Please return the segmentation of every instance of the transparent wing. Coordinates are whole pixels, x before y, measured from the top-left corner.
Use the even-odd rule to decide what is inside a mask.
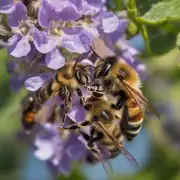
[[[124,80],[120,80],[121,83],[127,91],[132,97],[135,100],[141,110],[141,106],[142,104],[147,107],[148,110],[154,114],[160,119],[160,116],[158,112],[157,111],[153,106],[143,95],[144,94],[142,94],[136,90],[126,82]]]
[[[35,121],[41,124],[43,124],[52,120],[53,115],[55,112],[55,107],[56,109],[58,98],[59,100],[58,96],[54,95],[52,96],[42,105],[41,106],[38,112],[35,117]]]
[[[120,144],[116,138],[109,132],[107,130],[103,125],[98,122],[96,122],[105,134],[111,139],[112,139],[115,144],[117,148],[119,148],[122,153],[127,159],[130,163],[136,165],[134,166],[139,167],[138,163],[134,157],[128,152],[123,145],[124,144]]]

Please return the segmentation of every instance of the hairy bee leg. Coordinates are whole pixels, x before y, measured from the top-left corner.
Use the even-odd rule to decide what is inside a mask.
[[[112,108],[118,110],[119,110],[123,107],[124,101],[123,97],[122,99],[121,97],[117,102],[116,104],[112,104]]]
[[[98,136],[94,138],[92,138],[86,133],[82,131],[80,131],[80,132],[83,137],[87,142],[87,145],[86,146],[88,150],[89,148],[90,152],[91,150],[93,154],[94,153],[98,155],[99,155],[100,151],[99,149],[95,147],[94,142],[95,142],[101,139],[103,137]]]
[[[88,147],[87,145],[87,149],[91,151],[91,152],[97,160],[101,162],[102,166],[106,173],[109,178],[110,176],[110,175],[107,170],[102,158],[101,158],[100,154],[100,150],[94,146],[94,142],[92,142],[92,143],[94,147],[88,148]],[[83,137],[87,142],[87,144],[90,140],[91,142],[91,137],[94,135],[95,131],[92,127],[90,134],[91,132],[91,136],[90,136],[86,133],[82,131],[80,131],[80,132]],[[113,170],[111,165],[109,161],[107,161],[109,166],[111,168],[111,172]],[[97,136],[95,141],[98,141],[99,140],[103,137],[100,138],[101,135],[98,136],[98,140],[97,140]],[[95,139],[94,137],[93,139]]]
[[[83,121],[83,122],[71,125],[67,127],[62,127],[64,128],[61,127],[57,129],[61,131],[62,130],[70,130],[71,131],[80,129],[85,126],[91,125],[91,122],[89,121]]]
[[[98,135],[97,136],[90,139],[87,143],[87,148],[90,149],[94,149],[95,148],[94,143],[97,141],[101,140],[103,136],[103,134],[102,133],[98,133]]]
[[[62,120],[61,127],[63,127],[67,116],[67,114],[69,111],[72,105],[71,92],[72,91],[67,91],[66,95],[67,94],[66,98],[64,98],[64,103],[65,107],[63,116]]]
[[[83,107],[85,104],[85,98],[83,96],[82,92],[80,88],[77,88],[76,90],[77,94],[80,98],[80,103]]]
[[[68,113],[72,105],[71,103],[68,104],[67,105],[66,103],[65,108],[62,120],[61,127],[63,127]]]

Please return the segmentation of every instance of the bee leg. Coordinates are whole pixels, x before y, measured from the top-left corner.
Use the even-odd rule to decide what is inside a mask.
[[[112,108],[114,109],[119,110],[121,109],[124,103],[124,99],[120,98],[117,102],[116,104],[112,104]]]
[[[95,148],[94,142],[95,142],[101,139],[103,137],[99,136],[95,137],[96,138],[91,138],[91,136],[90,136],[86,133],[82,131],[80,131],[80,132],[83,137],[87,142],[87,146],[86,144],[87,149],[88,149],[94,154],[99,155],[100,151],[96,146]]]
[[[91,122],[86,120],[87,121],[84,121],[80,123],[76,123],[71,125],[67,127],[62,127],[62,126],[59,128],[58,129],[59,131],[64,130],[73,130],[71,131],[80,129],[85,126],[91,125]]]
[[[95,148],[94,143],[97,141],[101,140],[103,136],[103,134],[102,133],[98,133],[96,137],[91,138],[87,143],[87,148],[90,149],[94,149]]]
[[[35,56],[30,65],[30,69],[31,69],[37,64],[39,60],[42,56],[42,54],[38,52]]]
[[[117,102],[115,103],[117,104],[112,104],[112,108],[116,109],[117,110],[121,109],[123,107],[125,100],[125,96],[123,92],[120,92],[119,94],[119,98]]]
[[[69,111],[72,105],[71,93],[72,92],[68,91],[67,95],[64,101],[65,108],[64,109],[64,114],[63,115],[61,127],[63,127],[67,116],[67,114]]]
[[[85,104],[85,98],[83,96],[82,92],[80,88],[77,88],[76,90],[77,94],[80,98],[80,103],[83,107]]]

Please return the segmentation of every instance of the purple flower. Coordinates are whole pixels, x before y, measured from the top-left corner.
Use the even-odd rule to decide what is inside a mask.
[[[68,174],[71,168],[72,162],[80,160],[84,155],[85,153],[85,146],[78,140],[78,136],[74,134],[70,133],[66,131],[61,133],[57,131],[58,125],[46,124],[45,123],[43,134],[42,132],[38,135],[37,135],[35,139],[34,144],[36,148],[34,154],[38,159],[46,161],[51,163],[54,168],[58,170],[58,172],[65,173],[63,174]]]
[[[8,48],[10,55],[11,55],[15,57],[20,57],[25,56],[30,52],[31,48],[31,46],[29,42],[30,38],[30,28],[34,25],[30,22],[28,21],[26,21],[27,17],[27,10],[25,6],[22,2],[18,2],[17,1],[16,6],[15,10],[12,13],[8,14],[8,23],[14,33],[17,33],[9,39],[9,50]]]
[[[53,21],[74,21],[80,18],[81,14],[80,15],[79,9],[81,9],[83,0],[76,1],[72,0],[63,1],[53,0],[42,0],[42,4],[39,10],[38,19],[39,24],[43,27],[49,27],[52,20]]]
[[[13,12],[15,8],[15,3],[17,3],[13,0],[1,0],[0,3],[0,13],[7,14]]]

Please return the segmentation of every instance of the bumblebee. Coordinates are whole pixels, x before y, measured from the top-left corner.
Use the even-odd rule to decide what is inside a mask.
[[[52,103],[54,98],[54,101],[56,97],[61,97],[63,101],[64,105],[64,112],[62,124],[63,127],[67,114],[71,107],[73,93],[76,92],[80,99],[80,104],[84,105],[84,99],[83,94],[80,88],[81,86],[84,87],[88,84],[90,75],[87,73],[89,72],[85,65],[79,64],[76,62],[69,61],[71,62],[68,62],[61,68],[56,71],[54,78],[47,82],[36,92],[35,96],[37,103],[42,104],[43,104],[48,100],[53,100],[51,101]]]
[[[100,84],[102,84],[104,88],[104,92],[111,95],[117,99],[115,104],[112,102],[112,108],[119,110],[123,108],[123,117],[121,122],[121,129],[123,134],[127,140],[131,141],[140,131],[143,122],[145,107],[146,106],[152,111],[159,117],[159,115],[147,99],[143,95],[140,89],[141,85],[140,77],[136,71],[127,63],[123,60],[119,60],[116,56],[112,56],[107,58],[102,61],[98,61],[95,69],[94,78],[95,80],[99,80]]]
[[[132,163],[138,165],[135,159],[124,147],[122,143],[123,141],[123,134],[122,134],[120,125],[119,121],[121,121],[123,114],[123,109],[121,110],[117,110],[113,109],[106,99],[106,98],[103,97],[99,98],[94,98],[94,96],[92,96],[86,100],[85,108],[87,111],[86,116],[86,120],[80,123],[71,125],[67,127],[57,129],[60,131],[65,130],[70,130],[72,131],[79,130],[79,131],[87,142],[87,149],[88,149],[93,153],[96,160],[92,158],[86,160],[91,163],[92,163],[101,161],[99,157],[100,157],[100,153],[101,153],[97,147],[96,149],[95,143],[97,143],[108,151],[108,155],[102,160],[107,160],[115,157],[121,153]],[[90,135],[88,135],[82,131],[82,128],[86,126],[91,126],[91,130]]]

